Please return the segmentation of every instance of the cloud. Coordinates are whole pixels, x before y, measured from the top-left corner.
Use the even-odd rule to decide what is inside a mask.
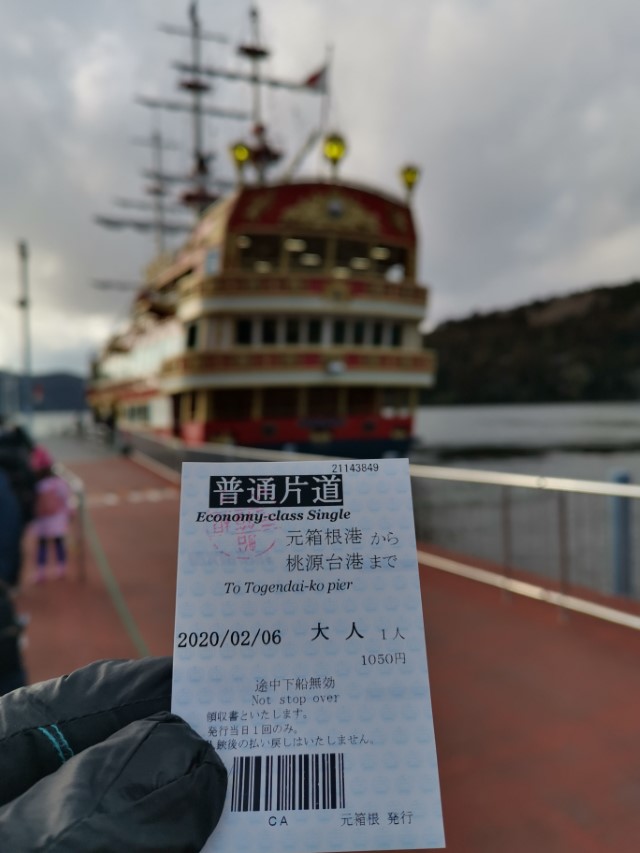
[[[100,32],[75,58],[74,69],[69,82],[74,101],[74,108],[76,119],[80,125],[105,125],[113,122],[122,103],[130,98],[131,81],[134,77],[134,58],[123,38],[116,32]]]
[[[432,286],[431,322],[605,281],[632,279],[640,267],[640,178],[636,164],[640,141],[640,5],[634,0],[541,0],[528,4],[504,0],[366,0],[266,0],[261,4],[263,37],[274,50],[268,71],[297,80],[321,65],[327,44],[333,44],[331,123],[348,136],[349,152],[343,167],[344,179],[367,182],[400,195],[399,166],[416,161],[423,173],[412,203],[421,234],[419,275]],[[169,0],[139,0],[135,3],[5,0],[0,38],[0,111],[5,119],[0,144],[0,366],[17,362],[20,351],[15,240],[30,240],[37,359],[40,366],[86,368],[86,352],[127,312],[129,295],[92,288],[92,278],[136,279],[153,252],[153,239],[101,230],[92,223],[94,213],[113,211],[113,196],[142,196],[141,169],[149,165],[149,151],[130,142],[153,129],[153,117],[133,103],[136,93],[177,95],[171,60],[189,58],[189,41],[158,33],[158,22],[186,23],[186,5]],[[263,99],[276,139],[292,157],[319,115],[319,100],[273,93]],[[245,5],[219,0],[213,17],[210,4],[199,4],[205,27],[247,40],[250,34]],[[176,172],[189,169],[190,127],[185,115],[163,115],[163,132],[181,148],[167,157],[166,168]],[[245,123],[207,123],[206,143],[220,148],[217,174],[231,174],[225,146],[245,131]],[[249,89],[220,82],[213,95],[216,104],[250,108]],[[240,61],[230,50],[208,42],[204,61],[240,67]],[[304,174],[326,171],[317,152],[305,160]],[[60,335],[60,321],[73,319],[72,345]]]

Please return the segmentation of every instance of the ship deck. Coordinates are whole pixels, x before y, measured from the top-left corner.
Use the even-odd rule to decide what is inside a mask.
[[[640,631],[579,614],[560,616],[556,606],[516,595],[508,596],[496,588],[421,564],[420,572],[447,848],[452,853],[593,853],[637,851],[640,834],[640,666]],[[98,658],[172,654],[178,521],[178,486],[172,481],[128,458],[116,455],[92,443],[57,440],[47,446],[85,484],[89,519],[84,544],[76,530],[72,538],[72,569],[69,579],[32,586],[27,569],[18,600],[19,612],[30,614],[26,660],[31,681],[54,677]]]

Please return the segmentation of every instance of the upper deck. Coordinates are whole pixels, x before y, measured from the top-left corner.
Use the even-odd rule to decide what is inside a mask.
[[[166,292],[182,284],[201,282],[214,276],[235,276],[238,283],[282,276],[328,278],[338,282],[352,279],[401,286],[424,294],[424,290],[415,283],[416,261],[416,232],[410,208],[401,201],[362,187],[335,183],[306,182],[241,188],[237,192],[208,209],[182,248],[167,265],[155,274],[151,286],[155,291]]]

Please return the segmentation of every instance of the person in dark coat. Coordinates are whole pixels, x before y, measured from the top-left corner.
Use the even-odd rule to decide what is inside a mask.
[[[23,624],[18,617],[14,608],[9,586],[0,579],[0,696],[26,684],[27,680],[20,645],[20,639],[23,628]]]
[[[6,525],[4,514],[0,515],[2,522],[0,526],[0,578],[13,587],[18,585],[22,563],[22,540],[28,524],[34,518],[36,483],[36,475],[30,464],[30,455],[34,446],[27,433],[19,428],[0,432],[0,512],[7,508],[8,513]],[[16,500],[11,500],[7,491],[7,483]]]
[[[0,698],[0,850],[8,851],[71,853],[199,853],[216,826],[223,809],[227,787],[227,770],[212,746],[179,717],[170,713],[172,658],[147,658],[134,661],[99,661],[63,677],[21,688]]]
[[[22,521],[23,516],[21,507],[7,472],[0,465],[0,581],[11,587],[16,583],[19,573],[21,561],[21,543],[24,527]]]

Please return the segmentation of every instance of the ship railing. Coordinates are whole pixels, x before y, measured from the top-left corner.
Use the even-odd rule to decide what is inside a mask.
[[[625,481],[626,475],[622,472],[609,482],[560,477],[540,476],[444,466],[410,464],[416,535],[423,563],[497,586],[508,592],[526,594],[555,603],[564,610],[584,608],[574,602],[591,598],[590,607],[600,607],[615,595],[617,612],[640,604],[640,534],[636,520],[640,486]],[[179,473],[182,461],[213,461],[236,462],[323,459],[327,457],[215,444],[188,447],[178,440],[153,438],[139,434],[130,437],[134,449]],[[629,618],[640,630],[640,617],[625,613],[620,618]]]
[[[180,298],[199,297],[245,296],[253,298],[258,291],[262,295],[321,295],[341,299],[348,298],[351,291],[360,298],[371,297],[404,301],[418,305],[424,305],[426,290],[423,285],[409,281],[394,283],[359,275],[353,277],[353,281],[334,278],[321,273],[309,274],[305,276],[292,274],[282,275],[264,275],[258,276],[254,273],[233,273],[197,280],[190,279],[180,284]]]
[[[304,347],[270,345],[260,349],[239,345],[224,351],[198,351],[171,357],[162,363],[161,375],[192,373],[213,373],[221,371],[250,372],[257,370],[290,370],[307,371],[311,369],[326,370],[328,364],[337,359],[344,359],[350,371],[414,371],[419,380],[420,374],[431,373],[435,370],[435,358],[433,350],[419,349],[411,351],[390,347],[362,347],[356,348],[346,345],[341,347],[320,345]],[[425,378],[424,384],[429,384]]]

